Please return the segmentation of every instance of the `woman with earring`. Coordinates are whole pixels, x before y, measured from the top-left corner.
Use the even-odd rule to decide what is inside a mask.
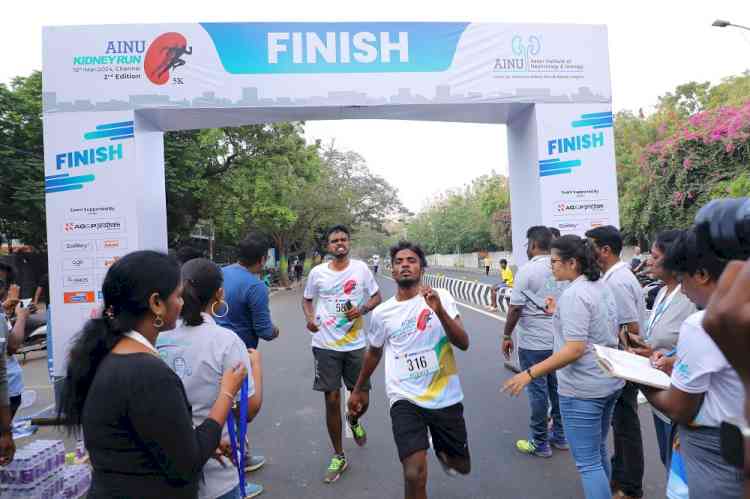
[[[547,313],[553,314],[554,340],[554,355],[506,381],[502,389],[517,396],[533,379],[557,371],[559,402],[565,434],[582,481],[585,499],[610,499],[612,495],[610,488],[610,467],[606,443],[615,403],[624,384],[622,380],[606,376],[597,365],[593,345],[600,345],[614,348],[618,345],[616,309],[613,296],[606,284],[600,280],[601,274],[592,247],[587,240],[574,235],[565,235],[553,241],[551,247],[551,261],[552,273],[557,281],[571,281],[556,304],[552,298],[547,298]]]
[[[58,417],[63,425],[75,433],[82,428],[93,469],[93,480],[87,498],[193,499],[198,496],[198,487],[203,467],[219,447],[222,430],[236,395],[247,375],[246,367],[239,363],[223,373],[219,395],[202,421],[195,422],[181,381],[160,357],[154,345],[160,333],[174,328],[182,308],[180,269],[176,261],[164,254],[152,251],[138,251],[125,256],[110,266],[103,283],[104,312],[101,317],[89,320],[74,341],[70,353]]]
[[[233,332],[216,324],[215,317],[224,317],[228,312],[228,306],[224,298],[222,273],[218,266],[203,257],[187,261],[182,267],[183,293],[182,324],[175,329],[160,336],[157,345],[159,352],[166,363],[181,378],[193,411],[193,419],[196,425],[205,418],[215,400],[221,396],[221,381],[223,374],[239,363],[244,364],[248,372],[248,400],[239,402],[247,404],[248,422],[259,412],[262,402],[262,379],[260,357],[256,350],[247,350],[243,341]],[[222,457],[207,462],[203,469],[204,477],[199,486],[199,499],[240,499],[239,477],[236,468],[223,462]],[[263,491],[261,485],[246,483],[245,497],[254,497]],[[227,438],[227,430],[225,426],[222,437]]]

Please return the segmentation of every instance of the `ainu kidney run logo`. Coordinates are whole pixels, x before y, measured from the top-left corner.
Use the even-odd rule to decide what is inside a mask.
[[[144,63],[144,71],[151,82],[157,85],[163,85],[170,81],[170,72],[186,64],[183,56],[192,54],[192,46],[188,46],[186,38],[182,34],[174,32],[168,32],[159,36],[152,42],[147,51]]]

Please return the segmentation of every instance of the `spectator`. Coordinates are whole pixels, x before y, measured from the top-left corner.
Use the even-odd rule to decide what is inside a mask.
[[[236,394],[247,374],[244,366],[240,365],[223,374],[220,393],[205,420],[194,429],[190,406],[181,381],[160,358],[154,345],[160,333],[174,328],[182,306],[179,266],[175,260],[159,252],[139,251],[124,256],[110,267],[103,282],[104,313],[101,318],[89,320],[72,344],[59,414],[64,425],[74,432],[82,428],[86,446],[90,454],[93,477],[88,499],[127,497],[163,499],[196,498],[203,466],[219,447],[222,429]]]
[[[499,302],[498,300],[498,295],[502,289],[508,289],[513,287],[514,277],[512,270],[508,267],[508,263],[506,259],[500,259],[500,265],[501,269],[500,273],[501,277],[501,282],[491,288],[491,301],[492,305],[487,309],[491,311],[497,311],[498,304],[504,311],[505,307],[502,300],[506,300],[509,304],[510,298],[505,292]]]
[[[195,258],[183,265],[182,270],[184,304],[181,315],[183,321],[180,326],[159,336],[157,347],[163,360],[182,380],[192,411],[193,423],[197,426],[207,417],[215,400],[221,396],[221,379],[224,373],[231,370],[240,363],[244,364],[248,372],[248,400],[243,402],[248,406],[248,423],[259,413],[262,402],[262,378],[259,352],[255,350],[248,351],[238,336],[229,330],[217,325],[213,317],[226,314],[221,270],[211,261],[201,258]],[[219,461],[209,460],[203,468],[203,478],[199,487],[199,499],[234,499],[240,496],[239,478],[236,469],[222,465]],[[248,484],[244,498],[255,497],[263,491],[262,485]],[[222,434],[223,440],[229,439],[226,426]]]
[[[491,268],[491,259],[488,254],[484,259],[484,263],[486,276],[488,276]]]
[[[15,447],[12,435],[12,421],[13,417],[12,412],[8,389],[8,380],[6,364],[6,355],[0,351],[0,466],[5,466],[12,462],[15,452]],[[5,305],[5,297],[9,285],[7,280],[0,278],[0,302],[3,302],[3,307],[0,311],[0,349],[5,350],[9,332],[7,324],[7,320],[4,313]]]
[[[15,270],[12,266],[0,262],[0,299],[5,317],[3,319],[9,332],[8,332],[3,350],[0,354],[6,357],[5,361],[7,374],[8,392],[10,402],[11,420],[14,418],[20,406],[24,389],[23,370],[15,355],[25,339],[25,332],[27,320],[30,314],[35,311],[35,307],[27,308],[22,305],[20,299],[20,288],[15,282]]]
[[[551,266],[556,281],[571,281],[557,302],[554,298],[547,298],[548,313],[554,313],[554,354],[544,360],[529,367],[506,382],[503,388],[516,396],[530,383],[557,371],[558,390],[563,424],[575,463],[580,474],[586,499],[612,499],[609,482],[609,463],[607,453],[607,436],[614,407],[624,383],[620,380],[603,375],[596,362],[593,345],[617,346],[617,320],[613,293],[602,281],[591,243],[574,235],[566,235],[552,242]]]
[[[298,256],[295,259],[294,266],[295,280],[299,283],[303,282],[302,281],[303,274],[304,268],[304,263]]]
[[[269,288],[260,277],[266,263],[268,251],[268,244],[265,238],[255,233],[249,235],[239,243],[239,257],[237,263],[222,268],[225,299],[229,310],[221,317],[216,317],[217,324],[234,332],[245,344],[247,349],[257,349],[260,338],[270,342],[279,336],[279,329],[272,323],[269,305]],[[254,471],[261,468],[267,462],[263,455],[248,455],[245,471]]]
[[[518,356],[521,369],[525,370],[544,361],[553,355],[554,343],[553,317],[547,313],[536,303],[549,297],[558,298],[564,287],[558,283],[552,269],[550,256],[551,234],[545,226],[534,226],[527,230],[527,254],[529,261],[519,270],[516,285],[512,291],[509,311],[506,319],[502,349],[505,357],[508,361],[514,348],[512,333],[515,331],[518,344]],[[558,397],[556,374],[552,371],[542,376],[538,376],[529,384],[528,393],[530,409],[529,438],[516,441],[516,447],[519,452],[538,457],[552,457],[552,446],[562,450],[568,448],[561,418]],[[549,434],[548,417],[551,412],[553,425],[551,436]]]
[[[598,227],[587,231],[586,235],[592,242],[599,266],[604,273],[602,280],[609,286],[615,298],[620,331],[621,345],[625,348],[642,344],[641,333],[644,329],[646,314],[645,301],[641,287],[628,265],[620,260],[623,244],[622,237],[619,230],[610,225]],[[643,496],[643,483],[644,463],[642,439],[637,400],[638,388],[634,383],[627,382],[616,404],[612,420],[613,424],[614,454],[612,458],[612,485],[613,493],[623,492],[625,498],[639,498]]]
[[[720,425],[722,421],[743,418],[745,406],[745,390],[740,377],[702,326],[704,310],[691,314],[682,326],[679,335],[673,370],[661,355],[654,356],[655,363],[671,374],[671,386],[665,391],[642,386],[644,393],[653,406],[679,425],[678,438],[687,477],[690,497],[720,499],[735,499],[742,496],[742,474],[740,470],[725,462],[721,454]],[[666,269],[677,274],[682,282],[682,290],[699,309],[705,308],[717,288],[717,283],[726,265],[726,261],[720,258],[706,245],[700,242],[693,230],[688,230],[669,248],[663,264]]]
[[[204,252],[192,246],[187,245],[179,248],[176,253],[176,256],[181,265],[190,260],[197,258],[204,258]]]
[[[228,313],[222,317],[217,317],[217,324],[233,331],[243,340],[247,348],[257,349],[260,338],[269,341],[278,337],[279,331],[272,322],[269,307],[269,298],[268,289],[260,278],[267,259],[268,245],[265,239],[257,234],[249,234],[239,245],[239,257],[236,263],[222,268],[225,295],[225,299],[228,305]]]
[[[555,227],[549,227],[549,229],[552,234],[552,239],[553,241],[561,237],[561,233],[559,229]]]
[[[671,244],[680,237],[683,231],[679,230],[667,230],[658,234],[656,240],[652,246],[649,266],[654,277],[665,283],[656,297],[650,316],[647,322],[643,338],[645,343],[632,349],[634,353],[648,357],[652,356],[656,351],[665,354],[672,354],[677,344],[680,329],[684,321],[692,314],[696,312],[695,306],[681,290],[681,286],[675,273],[664,268],[663,263],[664,258]],[[672,436],[675,429],[668,417],[656,409],[653,409],[654,424],[662,462],[666,467],[669,463],[672,449]]]
[[[644,263],[645,259],[641,252],[641,248],[638,246],[634,246],[634,254],[631,259],[630,264],[631,270],[635,271],[640,268],[643,263]]]

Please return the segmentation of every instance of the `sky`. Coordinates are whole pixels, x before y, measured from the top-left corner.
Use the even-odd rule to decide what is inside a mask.
[[[11,12],[5,8],[3,28],[0,32],[2,55],[0,83],[41,68],[41,26],[57,25],[112,24],[216,21],[441,21],[605,24],[608,28],[613,100],[613,110],[651,110],[658,96],[689,80],[718,82],[724,77],[738,74],[750,68],[750,31],[710,27],[713,20],[719,18],[743,25],[750,26],[750,4],[745,0],[659,0],[632,0],[624,2],[537,0],[533,2],[495,2],[468,0],[453,2],[382,0],[370,3],[333,0],[260,2],[168,0],[156,1],[130,0],[112,9],[97,1],[44,2],[30,0],[20,4]],[[415,213],[437,193],[469,183],[474,178],[494,171],[507,174],[508,166],[505,127],[501,125],[368,120],[307,122],[306,133],[308,141],[319,139],[326,143],[335,140],[336,148],[359,152],[373,171],[381,175],[397,188],[405,206]]]

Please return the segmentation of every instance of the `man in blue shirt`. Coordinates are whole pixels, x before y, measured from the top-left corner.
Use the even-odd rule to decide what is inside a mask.
[[[224,310],[220,309],[216,310],[216,320],[218,324],[235,332],[245,343],[248,348],[257,348],[260,338],[270,342],[280,334],[278,328],[273,325],[270,314],[268,289],[260,277],[263,268],[266,262],[268,246],[266,241],[259,235],[251,234],[239,243],[239,255],[237,263],[227,266],[222,269],[224,280],[225,301],[227,306]]]
[[[272,322],[270,314],[268,288],[259,276],[267,261],[268,244],[264,238],[258,234],[249,234],[239,245],[238,261],[234,264],[222,267],[225,307],[217,307],[214,316],[218,324],[235,332],[243,341],[248,349],[256,349],[260,338],[270,341],[278,337],[280,331]],[[261,468],[266,462],[265,456],[253,456],[248,452],[245,471],[250,472]]]

